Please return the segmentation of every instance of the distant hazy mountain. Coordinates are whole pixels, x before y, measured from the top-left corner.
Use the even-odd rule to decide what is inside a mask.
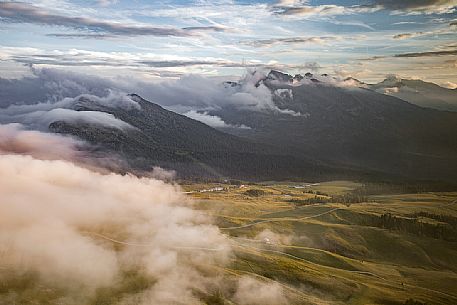
[[[457,111],[457,89],[449,89],[441,87],[433,83],[425,82],[421,80],[403,79],[394,76],[390,76],[378,84],[370,85],[370,88],[378,92],[397,97],[416,105],[423,107],[431,108],[450,111]]]
[[[257,142],[273,144],[294,155],[304,155],[335,166],[369,170],[415,179],[436,179],[451,180],[457,178],[457,113],[445,112],[418,107],[395,97],[379,93],[366,88],[348,87],[323,80],[310,75],[306,76],[310,81],[294,81],[297,77],[288,76],[276,71],[273,71],[260,81],[271,90],[275,104],[281,109],[288,109],[300,114],[294,116],[283,113],[251,111],[234,107],[227,107],[209,113],[218,116],[228,123],[249,125],[252,129],[248,130],[232,130],[231,132]]]

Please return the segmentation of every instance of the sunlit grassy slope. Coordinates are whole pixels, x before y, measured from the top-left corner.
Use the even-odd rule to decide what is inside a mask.
[[[182,186],[197,202],[198,208],[210,212],[223,232],[231,236],[236,257],[225,271],[230,276],[252,275],[266,281],[276,281],[282,285],[289,301],[294,304],[457,304],[457,196],[457,192],[386,195],[382,194],[360,196],[354,200],[348,199],[362,184],[344,181],[337,181],[317,184],[297,183],[269,183],[245,185],[211,184],[190,184]]]
[[[194,199],[195,208],[206,214],[210,214],[223,233],[229,235],[234,254],[228,265],[203,264],[198,267],[200,273],[220,279],[223,285],[215,285],[211,292],[193,291],[198,298],[197,304],[244,304],[234,298],[238,280],[247,275],[266,283],[274,283],[281,286],[289,304],[394,304],[403,305],[440,304],[457,304],[457,192],[437,193],[395,194],[390,188],[374,187],[368,192],[359,192],[365,188],[365,184],[343,181],[316,184],[302,183],[267,183],[240,185],[182,183],[182,189]],[[13,272],[7,268],[2,268],[0,276],[0,305],[21,304],[82,304],[101,305],[142,303],[128,297],[148,290],[156,281],[140,269],[125,270],[116,285],[98,289],[90,296],[83,297],[78,301],[79,287],[69,292],[43,283],[34,272]],[[124,246],[106,241],[100,241],[115,249]],[[71,302],[63,296],[72,295]]]

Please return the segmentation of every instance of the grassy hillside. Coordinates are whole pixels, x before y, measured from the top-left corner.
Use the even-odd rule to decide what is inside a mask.
[[[203,291],[196,287],[193,293],[198,299],[194,304],[230,304],[247,305],[265,304],[260,300],[253,303],[237,297],[238,285],[247,276],[283,293],[281,304],[390,304],[394,305],[457,304],[457,243],[455,239],[457,227],[457,192],[399,193],[399,186],[371,185],[344,181],[314,184],[306,183],[279,183],[273,182],[257,184],[183,183],[182,190],[195,200],[189,203],[204,214],[210,214],[221,231],[228,236],[233,252],[227,264],[199,261],[196,268],[211,281]],[[69,293],[76,298],[80,294],[77,286],[70,292],[39,280],[39,274],[32,272],[15,272],[6,267],[0,270],[0,305],[21,304],[82,304],[101,305],[142,303],[131,296],[146,293],[157,280],[140,268],[130,268],[123,271],[115,285],[99,288],[88,298],[81,297],[81,301],[65,298]],[[101,239],[105,246],[120,250],[125,245]]]
[[[455,239],[457,227],[457,192],[408,194],[397,194],[391,189],[378,188],[382,193],[360,196],[362,184],[344,181],[317,184],[297,183],[273,183],[253,184],[244,186],[223,184],[189,184],[182,187],[198,200],[198,207],[211,213],[221,230],[232,237],[236,257],[226,271],[234,276],[249,274],[267,281],[277,282],[282,285],[289,301],[294,304],[457,304],[457,299],[457,243]],[[354,202],[340,203],[338,199],[354,197]],[[315,198],[320,199],[318,203],[312,203]]]

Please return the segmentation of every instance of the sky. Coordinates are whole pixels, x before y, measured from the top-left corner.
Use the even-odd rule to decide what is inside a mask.
[[[29,67],[62,69],[107,77],[132,76],[147,79],[177,78],[187,74],[199,74],[210,77],[227,77],[241,74],[249,67],[275,68],[290,73],[326,73],[341,77],[354,77],[366,82],[378,82],[391,73],[407,78],[418,78],[449,87],[457,86],[457,0],[345,0],[335,1],[319,0],[241,1],[219,0],[214,1],[74,0],[38,0],[20,2],[0,1],[0,78],[18,78],[31,72]]]

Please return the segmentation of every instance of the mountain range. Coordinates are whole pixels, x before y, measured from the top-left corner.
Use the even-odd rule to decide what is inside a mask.
[[[275,104],[282,109],[289,109],[301,115],[289,116],[281,113],[271,114],[237,109],[236,107],[223,108],[209,113],[218,116],[229,124],[245,124],[253,128],[246,130],[234,130],[236,134],[251,140],[274,145],[293,155],[303,155],[320,160],[325,163],[349,168],[369,170],[407,178],[428,179],[450,179],[455,176],[457,165],[457,113],[434,110],[417,106],[395,97],[379,93],[369,88],[337,86],[315,79],[312,83],[296,84],[292,79],[278,82],[278,72],[276,71],[260,81],[271,90]],[[280,76],[280,80],[288,77]]]
[[[158,105],[145,100],[136,94],[130,94],[130,98],[139,104],[140,108],[132,108],[112,107],[100,104],[86,97],[81,97],[72,106],[73,110],[84,112],[98,111],[110,114],[132,127],[123,129],[97,124],[78,121],[70,122],[63,120],[56,120],[49,125],[49,130],[56,133],[67,134],[83,139],[92,144],[93,152],[104,152],[116,156],[129,166],[123,170],[146,171],[154,166],[159,166],[177,171],[180,177],[191,178],[209,177],[214,178],[273,179],[297,178],[305,176],[315,179],[325,174],[343,173],[343,170],[328,167],[320,162],[289,154],[271,145],[255,143],[245,139],[219,131],[200,122],[187,117],[165,109]]]
[[[271,93],[275,108],[260,110],[238,107],[229,104],[204,112],[234,126],[247,126],[251,128],[234,128],[217,130],[190,118],[165,109],[134,94],[129,97],[139,104],[140,108],[127,109],[98,104],[83,96],[72,106],[73,110],[105,112],[132,126],[126,130],[90,123],[55,120],[48,127],[53,132],[73,135],[92,143],[97,150],[115,154],[133,169],[144,170],[156,166],[177,170],[179,175],[186,178],[205,177],[217,177],[264,180],[297,179],[321,180],[326,179],[364,177],[418,180],[454,181],[457,177],[457,113],[421,107],[396,97],[378,92],[391,84],[348,86],[325,81],[331,78],[327,75],[314,76],[310,73],[292,76],[278,71],[273,71],[259,78],[254,87],[266,87]],[[243,83],[231,82],[225,85],[236,90]],[[401,80],[401,83],[412,86],[409,81]]]
[[[416,105],[423,107],[457,112],[457,89],[452,89],[444,88],[435,84],[416,79],[403,79],[396,76],[389,76],[383,81],[377,84],[370,85],[369,88],[378,92],[397,97]]]

